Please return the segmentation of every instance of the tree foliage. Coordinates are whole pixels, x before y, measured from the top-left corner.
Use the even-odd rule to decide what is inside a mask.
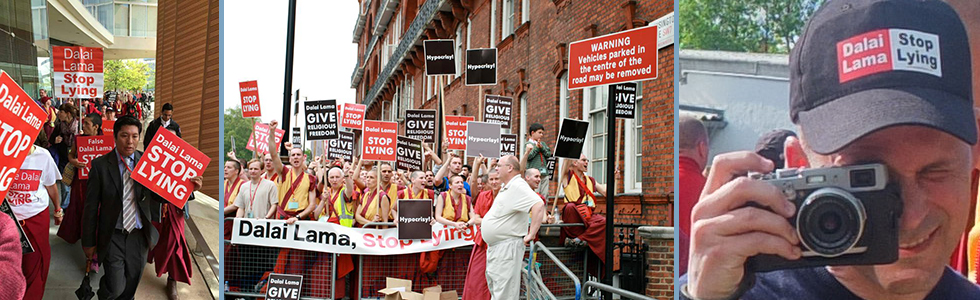
[[[245,161],[252,160],[254,152],[245,149],[246,145],[251,134],[254,124],[254,119],[250,118],[244,118],[240,107],[226,109],[224,116],[224,148],[226,152],[230,152],[234,149],[238,158]],[[231,141],[233,136],[235,144],[233,148]]]
[[[150,69],[148,64],[141,60],[106,60],[104,63],[104,89],[109,90],[123,90],[134,91],[143,90],[147,85],[147,80],[154,71]]]
[[[816,10],[824,0],[685,0],[680,2],[680,41],[682,49],[720,50],[725,51],[771,53],[788,53],[802,32],[805,22]]]

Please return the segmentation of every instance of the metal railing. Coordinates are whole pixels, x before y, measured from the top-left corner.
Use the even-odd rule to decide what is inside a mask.
[[[574,293],[575,300],[581,300],[581,284],[579,278],[559,259],[541,242],[534,242],[536,247],[532,247],[532,252],[528,255],[533,255],[539,250],[544,253],[547,257],[551,259],[558,268],[560,270],[566,274],[573,281],[575,289],[575,295]],[[545,289],[553,298],[554,296],[550,291],[550,289]]]
[[[642,300],[653,300],[653,298],[630,291],[618,288],[594,281],[588,281],[584,284],[584,288],[592,287],[597,289],[619,295],[627,299]]]

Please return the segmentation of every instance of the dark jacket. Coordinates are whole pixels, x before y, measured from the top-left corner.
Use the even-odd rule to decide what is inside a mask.
[[[147,149],[149,145],[156,133],[162,126],[162,118],[158,117],[149,123],[146,130],[146,134],[143,139],[144,149]],[[182,137],[179,125],[177,123],[174,119],[171,119],[170,123],[166,128],[173,129],[178,137]]]
[[[106,257],[111,237],[120,216],[123,212],[123,183],[119,170],[119,158],[116,150],[114,147],[110,152],[93,160],[87,184],[85,203],[83,210],[82,239],[82,247],[89,247],[96,246],[99,257]],[[154,226],[149,221],[160,218],[154,214],[154,207],[160,204],[151,197],[152,191],[134,181],[134,200],[137,205],[142,226],[138,231],[145,236],[149,250],[153,248],[157,242],[159,234]],[[134,157],[138,163],[142,153],[137,151]]]

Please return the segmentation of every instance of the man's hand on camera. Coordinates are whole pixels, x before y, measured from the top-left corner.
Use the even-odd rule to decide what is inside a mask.
[[[794,205],[786,200],[778,188],[766,182],[750,179],[742,175],[751,172],[767,173],[773,171],[774,163],[752,152],[744,151],[722,154],[715,157],[702,194],[692,213],[692,225],[689,267],[689,281],[687,289],[690,295],[698,299],[717,299],[727,297],[735,293],[745,274],[744,264],[748,258],[760,254],[774,254],[789,259],[798,259],[801,255],[797,234],[787,219],[796,213]],[[748,207],[749,202],[754,202],[759,207]]]

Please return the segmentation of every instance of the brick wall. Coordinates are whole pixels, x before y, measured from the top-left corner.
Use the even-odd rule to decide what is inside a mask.
[[[446,114],[478,115],[481,88],[487,93],[514,97],[514,111],[521,109],[520,96],[527,95],[528,111],[513,115],[514,133],[524,117],[528,123],[542,123],[546,129],[544,141],[554,141],[560,122],[560,79],[567,69],[567,44],[574,41],[642,26],[672,11],[674,2],[665,0],[613,1],[543,1],[515,0],[514,33],[502,37],[503,0],[446,0],[445,6],[451,9],[436,16],[431,29],[424,31],[421,39],[455,39],[457,25],[462,27],[462,42],[469,40],[469,48],[497,47],[498,51],[498,84],[494,86],[464,86],[462,76],[452,79],[443,75],[443,89]],[[673,45],[659,50],[659,78],[643,82],[642,122],[642,191],[624,195],[623,173],[617,177],[616,193],[617,221],[666,226],[672,224],[673,180]],[[426,85],[423,62],[413,56],[421,57],[421,46],[414,47],[375,99],[364,99],[384,66],[377,66],[378,46],[366,50],[372,36],[365,32],[359,43],[359,60],[364,62],[364,55],[368,55],[364,78],[352,85],[358,87],[356,100],[361,103],[371,103],[367,113],[367,119],[380,119],[383,107],[397,109],[397,103],[392,103],[396,89],[408,76],[414,80],[412,107],[434,109],[438,106],[438,92],[425,92],[433,85]],[[583,90],[569,91],[569,117],[582,119]],[[619,126],[616,165],[623,170],[626,149],[624,139],[630,131]],[[496,1],[495,40],[490,44],[490,24],[493,5],[490,1]],[[529,22],[521,23],[521,1],[529,1]],[[373,3],[366,16],[370,20],[364,32],[373,31],[375,10]],[[414,17],[415,11],[407,8],[412,3],[402,2],[396,12]],[[386,32],[377,38],[381,40],[393,32]],[[596,203],[604,209],[604,198]],[[466,25],[472,29],[467,37]],[[425,1],[417,1],[418,5],[424,5]]]
[[[174,119],[181,127],[183,139],[210,157],[211,161],[205,171],[202,192],[214,198],[218,198],[218,190],[223,178],[219,172],[220,167],[218,149],[220,140],[218,130],[219,114],[219,0],[179,0],[161,2],[159,6],[156,62],[156,85],[154,118],[159,116],[163,103],[171,102],[174,107]]]
[[[647,255],[648,267],[647,275],[648,281],[645,295],[658,299],[674,299],[674,282],[673,278],[674,264],[674,232],[673,227],[663,227],[645,226],[639,228],[640,235],[649,248]]]

